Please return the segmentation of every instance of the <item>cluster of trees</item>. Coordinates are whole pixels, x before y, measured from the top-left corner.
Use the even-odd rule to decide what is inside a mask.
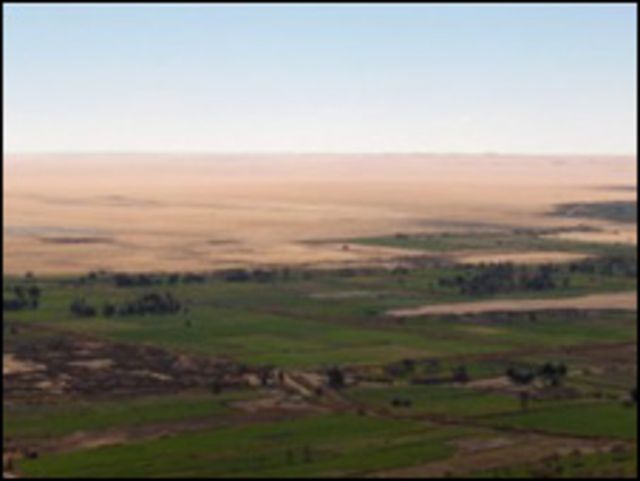
[[[32,285],[28,286],[14,286],[11,290],[14,296],[10,298],[3,298],[3,310],[8,311],[12,311],[30,309],[37,309],[40,303],[41,289],[36,285]]]
[[[89,271],[86,275],[78,277],[74,282],[74,284],[83,285],[93,283],[97,281],[102,277],[107,275],[106,271],[102,270],[96,271]]]
[[[556,363],[548,362],[540,366],[538,370],[538,376],[544,381],[546,385],[555,387],[560,385],[567,374],[567,366],[563,363]]]
[[[160,285],[164,283],[163,277],[149,274],[130,274],[118,273],[113,276],[114,283],[118,287],[130,287],[147,286]]]
[[[563,363],[546,362],[538,367],[518,367],[512,366],[507,369],[506,374],[512,383],[523,386],[531,384],[537,378],[541,379],[547,386],[556,387],[560,385],[567,374],[567,366]]]
[[[538,291],[570,286],[570,274],[579,273],[594,275],[633,277],[637,277],[637,259],[635,255],[627,255],[620,254],[585,259],[565,265],[543,264],[535,267],[527,266],[516,266],[511,263],[501,263],[473,266],[465,266],[465,272],[457,274],[456,276],[439,279],[439,285],[458,288],[462,294],[491,294],[497,292],[521,289]]]
[[[386,365],[384,370],[387,375],[393,377],[401,377],[414,372],[417,366],[417,362],[413,359],[408,358]]]
[[[576,273],[581,273],[595,275],[633,277],[637,277],[637,256],[613,255],[601,257],[588,258],[578,262],[573,262],[568,265],[569,272]]]
[[[467,366],[463,364],[452,367],[449,372],[442,373],[440,363],[437,359],[428,359],[419,361],[414,359],[407,358],[385,366],[385,373],[391,377],[402,377],[408,375],[414,375],[411,381],[414,384],[437,384],[455,382],[464,383],[470,380]],[[422,366],[422,371],[427,373],[427,377],[419,377],[415,375],[420,366]]]
[[[86,302],[86,300],[82,298],[73,300],[70,306],[70,311],[74,316],[79,317],[92,317],[97,315],[97,309]]]
[[[467,383],[470,379],[467,369],[465,365],[461,365],[452,369],[452,379],[454,382]]]
[[[187,284],[202,283],[206,282],[206,276],[202,274],[192,273],[186,273],[182,274],[174,273],[164,275],[154,274],[134,274],[118,273],[113,275],[113,281],[117,287],[123,287],[156,286],[165,284],[168,285],[175,285],[179,283]]]
[[[101,312],[104,317],[155,314],[175,314],[186,309],[170,292],[162,294],[158,293],[148,293],[134,299],[117,303],[111,302],[106,302],[102,307]],[[92,317],[98,315],[99,309],[87,303],[85,299],[81,298],[73,301],[70,307],[72,314],[79,317]]]
[[[569,287],[571,282],[570,278],[571,274],[578,273],[594,275],[633,277],[637,277],[637,260],[635,256],[621,254],[585,259],[565,265],[544,264],[536,266],[516,266],[510,262],[462,266],[456,275],[440,277],[437,282],[440,287],[456,289],[460,295],[490,295],[502,292],[508,292],[517,290],[542,291]]]
[[[246,269],[240,268],[228,269],[216,272],[212,276],[228,282],[275,282],[279,280],[288,281],[295,277],[307,280],[313,277],[318,277],[326,275],[331,276],[335,275],[346,278],[363,275],[371,275],[382,271],[381,269],[369,268],[364,267],[358,268],[344,268],[323,272],[304,269],[293,270],[287,266],[279,269],[275,268],[266,268]],[[409,272],[405,269],[399,272]]]
[[[561,362],[557,363],[547,362],[537,367],[527,366],[511,366],[506,371],[506,375],[513,384],[521,386],[527,386],[533,383],[536,378],[540,378],[546,386],[555,387],[560,386],[567,373],[567,368],[565,364]],[[530,390],[523,390],[519,392],[520,405],[523,410],[527,410],[531,396]]]
[[[467,295],[489,295],[501,292],[507,292],[517,290],[527,290],[540,291],[554,289],[561,286],[568,287],[570,281],[568,276],[559,276],[560,272],[558,268],[550,264],[545,264],[534,267],[515,266],[511,263],[498,263],[494,264],[483,264],[476,266],[468,266],[464,268],[466,272],[460,273],[452,277],[442,277],[438,279],[438,286],[457,289],[460,294]]]
[[[183,305],[169,292],[162,294],[153,292],[145,294],[132,300],[119,303],[106,303],[103,307],[103,313],[107,318],[116,315],[124,316],[133,315],[160,314],[175,314],[183,310]]]
[[[391,401],[391,405],[394,407],[402,407],[407,408],[412,406],[412,402],[410,399],[394,398]]]
[[[216,275],[223,280],[229,282],[247,282],[251,281],[260,282],[274,282],[279,279],[283,280],[287,280],[291,278],[291,271],[289,268],[285,267],[281,269],[264,269],[260,268],[252,269],[243,269],[239,268],[220,271]]]

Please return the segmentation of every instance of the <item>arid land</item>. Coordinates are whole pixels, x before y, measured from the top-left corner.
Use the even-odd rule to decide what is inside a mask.
[[[210,270],[239,265],[316,264],[349,261],[368,261],[392,258],[398,253],[378,246],[344,251],[339,243],[309,241],[357,238],[405,232],[443,232],[459,230],[519,227],[562,227],[584,224],[594,228],[593,232],[564,232],[557,235],[631,243],[637,242],[634,225],[618,225],[599,219],[579,219],[548,215],[557,203],[636,200],[634,158],[533,157],[498,155],[233,155],[76,155],[7,155],[4,160],[4,273],[75,273],[98,269],[131,271],[148,270]]]

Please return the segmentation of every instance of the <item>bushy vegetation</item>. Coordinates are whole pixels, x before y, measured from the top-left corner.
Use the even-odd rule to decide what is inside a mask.
[[[13,287],[10,291],[13,296],[8,298],[3,297],[3,311],[16,311],[28,309],[37,309],[40,303],[41,290],[37,285],[33,284],[24,286],[20,285],[13,286]]]
[[[629,201],[609,201],[607,202],[575,203],[567,203],[558,205],[552,213],[554,215],[575,217],[598,218],[621,222],[637,222],[637,202]]]
[[[472,296],[491,295],[502,292],[523,291],[537,291],[552,290],[560,286],[569,287],[569,277],[565,275],[561,277],[561,272],[550,265],[544,265],[533,267],[516,266],[511,263],[492,264],[466,267],[458,270],[459,273],[451,277],[443,277],[438,280],[440,286],[456,289],[459,294]]]
[[[179,273],[163,274],[132,274],[118,273],[113,275],[113,281],[117,287],[143,287],[165,285],[175,285],[179,283],[187,284],[204,283],[206,279],[205,275],[193,273],[177,274]]]
[[[561,362],[556,363],[552,362],[546,362],[538,366],[533,367],[527,366],[511,366],[506,371],[506,375],[514,384],[521,385],[529,385],[537,378],[541,379],[546,385],[555,387],[559,386],[567,374],[567,366]]]
[[[105,302],[101,310],[92,305],[88,304],[84,298],[76,299],[71,303],[70,308],[71,313],[78,317],[93,317],[101,313],[104,317],[145,315],[168,314],[174,314],[182,312],[186,309],[181,302],[176,299],[171,292],[160,293],[153,292],[142,295],[133,299],[116,302]]]

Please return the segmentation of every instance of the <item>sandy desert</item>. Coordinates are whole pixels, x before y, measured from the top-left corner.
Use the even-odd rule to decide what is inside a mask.
[[[230,266],[282,263],[322,265],[328,263],[380,261],[398,254],[394,249],[372,246],[343,249],[340,240],[362,236],[387,235],[399,232],[430,232],[524,226],[549,227],[576,225],[576,220],[548,215],[554,205],[566,202],[636,200],[636,158],[622,157],[421,154],[369,155],[303,155],[90,154],[6,155],[4,161],[4,273],[68,273],[98,269],[121,270],[213,270]],[[556,234],[591,241],[636,243],[635,227],[596,220],[579,221],[598,230]]]

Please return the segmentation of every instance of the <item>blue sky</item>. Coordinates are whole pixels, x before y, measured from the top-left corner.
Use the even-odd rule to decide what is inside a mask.
[[[469,5],[169,5],[21,6],[4,4],[5,151],[201,151],[252,152],[257,151],[404,152],[635,153],[637,120],[636,65],[636,6],[628,5],[473,6]]]

